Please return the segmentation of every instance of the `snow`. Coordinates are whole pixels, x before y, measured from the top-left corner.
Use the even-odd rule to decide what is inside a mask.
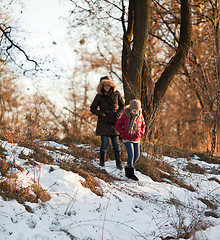
[[[24,159],[19,158],[19,153],[27,156],[32,153],[31,149],[21,147],[16,144],[11,144],[4,141],[0,141],[0,145],[6,149],[6,161],[16,160],[16,164],[23,167],[24,171],[17,171],[19,186],[28,187],[35,181],[39,181],[41,185],[51,196],[51,200],[44,202],[32,203],[28,202],[24,203],[34,211],[28,212],[23,205],[19,204],[16,200],[4,201],[0,196],[0,232],[1,240],[42,240],[96,239],[108,239],[121,240],[138,239],[157,240],[170,236],[176,236],[179,227],[183,223],[189,227],[193,227],[199,220],[203,220],[207,224],[211,226],[207,229],[196,232],[196,239],[204,239],[213,240],[220,239],[220,222],[219,218],[209,217],[204,216],[204,212],[208,210],[206,205],[199,200],[199,198],[212,199],[219,205],[219,198],[220,194],[219,185],[216,181],[210,181],[209,178],[214,177],[220,180],[220,175],[208,174],[210,173],[200,174],[190,173],[183,169],[188,160],[183,158],[176,159],[168,157],[164,157],[161,161],[166,161],[173,166],[180,175],[184,177],[186,183],[191,183],[196,190],[194,193],[176,185],[163,182],[155,182],[151,178],[136,171],[139,181],[135,182],[126,178],[123,170],[118,170],[115,166],[115,161],[109,160],[105,167],[99,167],[97,159],[91,160],[95,166],[105,169],[109,174],[120,179],[111,183],[107,183],[100,179],[96,179],[102,187],[104,193],[102,197],[95,194],[89,189],[82,186],[84,178],[75,173],[61,169],[56,163],[59,159],[64,158],[68,161],[75,158],[67,153],[59,152],[60,149],[68,150],[68,147],[51,141],[41,143],[41,146],[48,146],[52,148],[47,152],[54,158],[53,171],[50,171],[51,165],[44,164],[42,163],[36,166],[26,165]],[[210,164],[200,161],[198,157],[194,157],[191,162],[207,169],[214,169],[219,170],[218,164]],[[91,150],[88,146],[82,145],[78,145],[78,147],[83,147]],[[219,216],[219,206],[215,211]],[[3,176],[0,181],[4,181]]]

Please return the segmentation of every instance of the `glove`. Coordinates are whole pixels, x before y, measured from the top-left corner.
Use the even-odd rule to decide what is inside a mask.
[[[115,111],[114,116],[117,121],[120,117],[120,114],[117,112],[116,113]]]

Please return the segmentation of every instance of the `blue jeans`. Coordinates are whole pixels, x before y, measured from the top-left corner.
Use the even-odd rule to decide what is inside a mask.
[[[117,151],[121,151],[119,141],[119,136],[115,135],[113,136],[101,136],[101,144],[100,151],[102,152],[106,152],[109,144],[109,138],[111,138],[112,143],[113,147],[113,150],[117,152]]]
[[[130,167],[134,166],[140,155],[140,143],[126,142],[124,142],[125,148],[126,146],[127,154],[127,166]]]

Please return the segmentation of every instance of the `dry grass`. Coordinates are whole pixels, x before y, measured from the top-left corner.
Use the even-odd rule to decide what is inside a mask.
[[[11,162],[7,162],[6,160],[0,160],[0,172],[2,177],[4,177],[0,183],[0,197],[1,195],[4,200],[9,200],[13,199],[17,200],[17,201],[25,206],[25,202],[32,202],[37,203],[39,199],[43,202],[51,200],[50,199],[50,197],[47,192],[42,189],[40,185],[35,183],[31,186],[27,187],[21,187],[20,184],[18,185],[16,172],[25,170],[22,167],[13,165]],[[26,156],[22,156],[26,158],[28,157]]]
[[[5,150],[1,145],[0,147],[0,158],[4,159],[5,157]]]
[[[5,162],[7,161],[1,160],[0,161],[0,170],[1,176],[6,176],[8,172],[8,171],[12,166],[12,164],[10,163]]]
[[[211,156],[210,153],[206,152],[201,152],[194,150],[183,148],[185,149],[174,147],[176,146],[169,145],[159,142],[156,142],[152,143],[145,143],[144,147],[143,145],[143,150],[154,156],[160,157],[163,156],[168,156],[174,158],[185,158],[189,159],[196,155],[200,158],[201,161],[204,161],[208,163],[216,164],[220,164],[220,157],[218,156]]]
[[[201,201],[209,208],[215,210],[217,210],[218,207],[217,206],[215,203],[212,203],[214,202],[205,198],[199,198],[197,199]]]
[[[51,198],[49,194],[40,187],[40,185],[35,183],[36,184],[34,184],[31,186],[31,190],[34,192],[36,200],[40,199],[42,202],[45,202],[50,200]]]
[[[217,211],[205,211],[204,215],[207,217],[211,217],[218,218],[220,217],[216,212]]]
[[[45,149],[42,148],[37,145],[35,145],[34,148],[31,149],[35,152],[29,156],[35,160],[35,161],[40,162],[46,164],[52,164],[53,162],[53,158],[47,153]]]
[[[142,155],[141,155],[136,165],[136,169],[146,175],[150,177],[151,177],[152,180],[160,182],[163,181],[164,174],[161,173],[161,169],[163,172],[167,172],[169,174],[173,174],[173,169],[167,163],[160,161],[153,157],[146,157]]]
[[[143,145],[143,150],[154,156],[160,157],[163,156],[167,156],[175,158],[188,157],[194,156],[193,155],[193,151],[186,149],[182,149],[172,146],[159,142],[153,142],[149,143],[145,143],[144,147]]]
[[[58,163],[61,168],[77,173],[86,180],[81,182],[83,186],[91,189],[91,191],[100,196],[102,196],[103,192],[98,180],[98,178],[110,183],[115,180],[120,180],[110,175],[103,169],[98,168],[94,166],[92,161],[97,158],[99,158],[99,153],[92,150],[96,148],[99,149],[100,145],[100,138],[99,138],[93,136],[83,137],[83,142],[80,142],[88,145],[88,148],[77,146],[77,143],[72,142],[76,139],[68,139],[68,142],[62,142],[69,146],[68,150],[64,150],[48,147],[42,147],[36,142],[26,142],[25,146],[33,150],[33,154],[27,156],[20,154],[19,157],[27,160],[27,164],[37,165],[37,162],[48,164],[54,164],[54,160],[49,154],[47,150],[68,153],[76,158],[70,161],[72,162],[63,160]],[[170,147],[162,145],[155,145],[149,145],[147,153],[153,157],[146,157],[141,155],[136,165],[136,169],[148,176],[154,181],[163,182],[167,182],[171,184],[175,184],[191,191],[196,191],[193,187],[186,184],[184,182],[175,172],[169,164],[159,159],[158,156],[168,155],[174,157],[188,157],[193,156],[192,152],[180,150]],[[199,165],[189,163],[185,170],[201,174],[206,171],[198,166]],[[10,167],[3,160],[0,164],[0,170],[2,175],[7,175],[7,172]],[[114,155],[111,144],[108,149],[108,156],[112,159],[114,159]],[[121,145],[123,156],[123,161],[126,161],[126,151],[122,142]],[[35,194],[39,200],[41,198],[40,189],[35,187]],[[5,152],[3,148],[1,152]]]
[[[136,168],[139,171],[148,176],[153,180],[159,182],[167,182],[173,184],[175,184],[188,190],[194,192],[195,190],[193,187],[186,184],[180,178],[180,177],[175,175],[175,171],[173,169],[168,163],[161,161],[156,158],[152,157],[144,157],[142,154],[141,156],[137,163]]]
[[[10,179],[10,181],[8,180],[4,181],[0,183],[0,190],[1,188],[0,194],[4,200],[10,200],[14,199],[18,201],[19,203],[23,204],[26,202],[28,202],[37,203],[39,198],[42,202],[48,201],[50,200],[50,196],[43,190],[42,190],[40,186],[36,186],[35,183],[33,186],[25,188],[21,188],[17,186],[17,184],[16,179]]]
[[[188,204],[185,204],[178,199],[174,196],[171,196],[169,201],[166,201],[173,206],[174,206],[174,210],[173,210],[169,213],[168,211],[168,213],[171,218],[172,224],[171,224],[176,232],[173,236],[169,236],[169,238],[161,238],[164,239],[191,239],[198,240],[198,238],[196,238],[196,234],[198,231],[205,230],[211,226],[212,226],[212,224],[210,220],[204,219],[204,211],[201,209],[196,209],[192,208],[192,205],[190,201]]]
[[[190,172],[193,173],[203,174],[207,171],[201,167],[197,164],[194,164],[189,162],[185,168],[185,170]]]
[[[219,184],[220,184],[220,180],[214,177],[212,177],[207,180],[211,181],[214,181],[218,183]]]

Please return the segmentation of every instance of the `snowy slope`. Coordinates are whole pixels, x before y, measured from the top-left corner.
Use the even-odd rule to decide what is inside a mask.
[[[24,165],[26,160],[18,158],[20,153],[27,156],[32,150],[2,141],[0,141],[1,146],[6,149],[7,161],[11,161],[15,159],[17,165],[25,167],[25,171],[18,173],[18,181],[24,187],[32,184],[37,175],[42,187],[47,190],[52,199],[46,202],[30,203],[26,202],[26,205],[30,206],[33,212],[26,211],[25,207],[14,200],[10,201],[4,201],[0,196],[0,239],[3,240],[55,240],[83,239],[124,240],[145,239],[149,240],[158,239],[173,239],[184,226],[188,227],[188,231],[196,226],[211,226],[205,230],[199,229],[194,239],[202,239],[215,240],[220,239],[220,222],[219,218],[207,217],[204,214],[208,209],[206,204],[199,200],[199,198],[211,199],[219,206],[215,211],[217,215],[220,215],[219,211],[220,191],[218,182],[209,180],[212,176],[220,181],[220,175],[214,175],[213,173],[197,174],[190,173],[184,170],[187,159],[176,159],[164,157],[163,161],[166,161],[173,165],[180,175],[184,176],[185,181],[193,185],[196,191],[192,192],[172,184],[155,182],[148,177],[136,171],[136,174],[140,180],[139,182],[125,179],[124,172],[116,169],[114,161],[108,161],[104,168],[108,173],[121,179],[112,183],[107,183],[102,180],[98,180],[102,188],[104,193],[103,197],[97,196],[89,189],[82,186],[83,178],[77,174],[61,169],[58,165],[53,165],[53,171],[50,171],[52,165],[41,164],[40,170],[36,167]],[[201,161],[195,156],[191,161],[209,170],[215,169],[217,173],[220,166],[213,164],[209,164]],[[63,158],[69,161],[75,157],[55,151],[50,150],[50,154],[54,159],[54,163]],[[67,147],[53,142],[45,142],[42,144],[60,149],[67,149]],[[93,164],[98,167],[98,160],[94,159]],[[4,181],[3,176],[0,181]]]

